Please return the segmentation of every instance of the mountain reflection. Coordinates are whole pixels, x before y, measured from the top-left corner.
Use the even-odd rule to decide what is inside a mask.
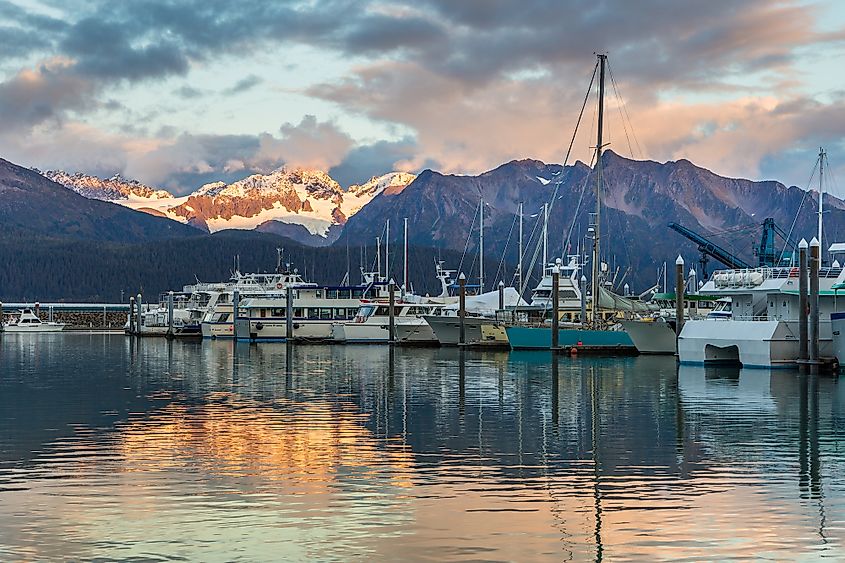
[[[100,554],[120,557],[176,551],[196,559],[219,527],[222,558],[299,558],[562,559],[811,557],[842,547],[843,496],[839,449],[842,436],[842,393],[836,379],[782,372],[677,366],[673,358],[553,358],[547,353],[512,353],[354,346],[339,347],[194,343],[65,336],[63,340],[2,339],[0,394],[0,554],[50,559],[69,540],[78,559]],[[656,546],[670,544],[670,552],[655,551]]]

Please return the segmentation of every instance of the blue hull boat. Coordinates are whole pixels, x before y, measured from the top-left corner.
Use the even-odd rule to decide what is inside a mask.
[[[610,331],[575,329],[559,329],[559,347],[582,347],[586,349],[605,349],[609,350],[616,349],[623,351],[636,349],[628,334],[624,331]],[[533,327],[507,326],[506,331],[511,347],[515,349],[549,350],[551,346],[552,334],[550,327]]]

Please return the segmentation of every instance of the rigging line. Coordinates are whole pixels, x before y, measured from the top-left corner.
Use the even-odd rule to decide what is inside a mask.
[[[469,244],[472,237],[473,228],[480,208],[481,203],[480,201],[478,206],[473,217],[465,242],[465,247],[462,254],[461,259],[458,266],[458,274],[463,273],[461,269],[468,250]]]
[[[579,197],[567,235],[563,245],[564,249],[568,249],[571,242],[572,233],[576,224],[585,193],[593,174],[590,171],[585,177],[584,183],[583,183]],[[595,153],[593,153],[590,163],[590,168],[591,170],[595,162]]]
[[[518,215],[514,215],[514,219],[510,228],[503,251],[502,252],[502,256],[493,281],[497,280],[504,264],[506,252],[510,242],[513,231],[518,219]]]
[[[796,212],[786,238],[783,249],[781,253],[781,262],[785,257],[786,252],[788,245],[788,241],[792,239],[793,232],[799,215],[807,196],[810,192],[810,188],[817,169],[819,166],[819,162],[820,158],[817,158],[807,183],[807,185],[798,208]]]
[[[633,124],[628,113],[627,107],[620,93],[609,63],[608,61],[607,65],[608,71],[615,94],[620,103],[620,113],[623,117],[622,122],[625,129],[626,139],[628,135],[627,129],[625,126],[625,119],[630,125],[631,135],[634,139],[634,142],[637,147],[640,158],[643,158],[643,152],[641,148],[633,126]],[[630,140],[628,140],[629,148],[631,150],[633,158],[633,152],[630,147]]]
[[[527,234],[527,238],[525,239],[522,252],[523,264],[523,268],[525,268],[526,255],[528,257],[528,251],[532,246],[536,234],[537,238],[536,244],[540,245],[541,241],[540,237],[542,234],[542,229],[539,228],[541,224],[542,220],[541,212],[539,212],[535,215],[529,215],[529,219],[536,216],[537,218],[533,227]],[[523,270],[523,282],[526,278],[526,274],[529,279],[533,279],[533,273],[531,269]],[[511,282],[518,277],[515,271]]]
[[[617,99],[618,104],[619,104],[617,108],[620,114],[620,119],[622,123],[623,129],[631,158],[636,158],[634,154],[633,148],[632,148],[627,126],[625,121],[625,117],[622,112],[622,108],[623,102],[619,94],[613,79],[612,73],[609,72],[614,93]]]
[[[829,156],[825,160],[825,164],[826,176],[829,187],[831,183],[834,187],[834,190],[827,189],[827,193],[830,195],[834,195],[833,191],[835,190],[836,194],[838,194],[840,194],[838,184],[832,168],[831,170],[830,166],[830,162]],[[838,195],[835,197],[839,197]]]
[[[597,61],[593,70],[588,88],[585,95],[579,114],[564,160],[560,173],[562,175],[566,170],[581,122],[582,122],[584,111],[588,102],[599,66],[599,62]],[[551,214],[555,202],[563,179],[555,183],[556,184],[548,207],[548,214]],[[535,249],[528,271],[532,273],[540,252],[541,245],[538,243]],[[525,286],[525,278],[523,275],[523,282],[520,288],[520,295],[524,294]],[[545,269],[546,265],[544,263],[541,278],[545,275]]]

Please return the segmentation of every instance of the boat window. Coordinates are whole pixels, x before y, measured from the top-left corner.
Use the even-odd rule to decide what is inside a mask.
[[[320,319],[323,320],[331,320],[332,318],[332,309],[330,308],[321,308],[320,311]]]
[[[267,310],[262,308],[260,311],[260,317],[265,318],[267,315]]]
[[[334,318],[337,319],[345,319],[346,317],[346,309],[344,308],[335,308],[334,311]]]
[[[225,322],[229,320],[230,314],[228,313],[224,313],[220,315],[219,321],[221,322]]]
[[[388,307],[386,306],[379,306],[376,313],[377,316],[388,316],[389,314]]]
[[[303,308],[295,308],[294,311],[294,317],[297,318],[303,318],[305,315],[305,309]]]
[[[286,316],[286,309],[284,308],[273,308],[271,311],[271,316],[274,317],[285,318]]]
[[[359,289],[353,289],[351,293],[353,299],[359,299],[363,298],[363,294],[364,294],[363,290]]]
[[[319,317],[319,309],[317,308],[308,308],[307,311],[307,318],[312,319],[318,319]]]
[[[318,298],[322,298],[323,291],[321,290],[316,290],[315,293],[315,297]]]
[[[326,297],[329,299],[339,299],[339,295],[338,290],[331,289],[333,290],[327,290],[326,293]]]

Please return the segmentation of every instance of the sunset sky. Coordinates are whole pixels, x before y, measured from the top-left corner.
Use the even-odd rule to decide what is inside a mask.
[[[416,171],[428,167],[451,173],[479,173],[516,157],[562,162],[598,51],[605,51],[634,132],[626,138],[616,93],[608,91],[609,147],[623,155],[662,161],[687,158],[718,173],[806,186],[820,144],[826,146],[841,192],[845,190],[845,2],[729,0],[691,1],[436,0],[382,1],[356,0],[261,1],[203,0],[166,1],[0,0],[0,157],[28,166],[110,175],[117,172],[182,194],[214,179],[232,180],[287,164],[325,168],[345,186],[394,169]],[[589,107],[574,157],[588,159],[593,104]]]

